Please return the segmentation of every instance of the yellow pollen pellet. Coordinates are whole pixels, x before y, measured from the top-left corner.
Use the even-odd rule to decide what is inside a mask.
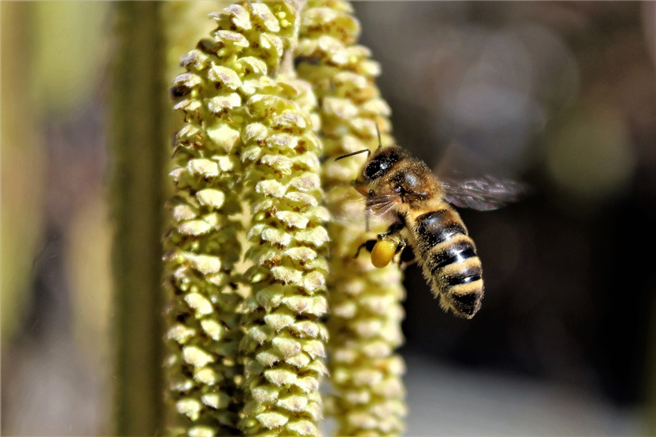
[[[396,252],[397,244],[391,241],[379,240],[375,245],[371,253],[371,260],[373,265],[378,268],[382,268],[388,265],[393,258]]]

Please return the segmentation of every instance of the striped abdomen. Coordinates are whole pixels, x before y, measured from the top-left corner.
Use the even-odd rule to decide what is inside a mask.
[[[417,255],[422,266],[424,274],[431,285],[444,310],[451,309],[455,315],[467,318],[473,317],[480,307],[483,294],[483,286],[481,262],[477,255],[475,246],[457,212],[450,208],[446,208],[416,216],[410,228],[414,241]]]

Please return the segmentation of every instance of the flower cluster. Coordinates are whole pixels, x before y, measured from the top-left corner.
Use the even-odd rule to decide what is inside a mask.
[[[310,117],[306,116],[316,104],[310,86],[301,81],[279,80],[246,102],[249,121],[243,132],[244,146],[242,157],[245,167],[246,196],[251,206],[253,217],[247,240],[252,243],[246,257],[255,263],[245,274],[254,289],[247,303],[248,316],[245,321],[246,336],[241,346],[247,354],[245,372],[248,402],[246,406],[243,427],[248,435],[318,435],[316,423],[322,418],[322,406],[318,388],[326,369],[323,362],[327,332],[319,319],[327,313],[326,282],[328,266],[325,254],[329,235],[323,225],[328,219],[328,212],[321,204],[323,197],[319,175],[321,143],[314,132]]]
[[[332,274],[329,278],[331,321],[328,326],[331,337],[329,345],[331,381],[334,390],[332,410],[339,423],[338,435],[386,435],[402,433],[405,409],[402,379],[405,364],[393,350],[403,342],[400,327],[403,312],[400,302],[404,295],[400,273],[396,266],[374,269],[367,257],[353,258],[359,245],[373,236],[364,232],[364,215],[361,203],[351,186],[362,166],[362,161],[354,157],[335,162],[334,157],[366,148],[375,149],[377,145],[377,126],[383,134],[383,142],[389,144],[389,109],[374,82],[380,68],[371,58],[368,48],[356,44],[360,29],[349,3],[338,1],[310,1],[303,12],[297,54],[300,60],[297,67],[298,76],[311,82],[319,100],[323,139],[326,155],[323,178],[329,210],[336,216],[350,215],[359,210],[361,219],[354,221],[337,221],[330,224],[329,231],[332,240],[330,261]]]
[[[242,322],[244,298],[248,291],[241,286],[242,276],[236,269],[242,255],[241,232],[242,191],[241,136],[247,113],[244,105],[269,79],[267,75],[279,68],[284,50],[290,46],[289,38],[295,36],[297,26],[296,9],[289,3],[280,2],[273,4],[231,5],[221,12],[211,15],[218,25],[211,38],[202,39],[194,50],[181,58],[181,65],[187,70],[174,79],[171,95],[175,102],[174,108],[183,114],[185,126],[176,134],[173,154],[175,167],[171,173],[176,193],[168,202],[173,224],[165,236],[166,283],[172,297],[167,309],[169,327],[167,335],[171,351],[166,363],[169,370],[169,394],[175,406],[178,432],[194,436],[238,434],[244,404],[242,359],[238,349],[243,336]]]
[[[301,2],[238,3],[210,16],[217,22],[217,29],[180,60],[186,71],[175,78],[171,94],[185,124],[175,137],[171,177],[177,190],[168,203],[173,224],[165,236],[167,283],[172,298],[168,306],[169,389],[179,433],[192,436],[239,435],[318,435],[323,408],[319,391],[320,379],[330,371],[333,388],[331,411],[339,419],[338,435],[386,435],[402,433],[404,411],[402,378],[403,362],[393,351],[402,343],[401,275],[397,267],[375,270],[367,257],[352,258],[358,246],[369,237],[364,231],[364,220],[352,222],[328,220],[363,208],[350,184],[363,164],[355,158],[334,162],[334,156],[377,146],[377,128],[382,132],[384,143],[390,143],[389,109],[374,82],[380,70],[365,47],[356,44],[360,26],[346,1],[307,2],[301,15],[297,9]],[[331,319],[326,327],[321,320],[330,313]],[[328,370],[323,360],[330,354]]]

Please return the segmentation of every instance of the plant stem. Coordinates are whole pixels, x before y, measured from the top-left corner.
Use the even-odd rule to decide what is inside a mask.
[[[164,193],[164,164],[168,152],[164,126],[167,92],[162,80],[164,63],[159,2],[118,2],[116,6],[116,39],[111,108],[110,146],[112,150],[112,195],[115,236],[113,255],[115,298],[114,331],[116,344],[115,363],[115,424],[114,435],[153,435],[163,430],[162,367],[163,356],[162,297],[161,290],[162,264],[160,259]]]

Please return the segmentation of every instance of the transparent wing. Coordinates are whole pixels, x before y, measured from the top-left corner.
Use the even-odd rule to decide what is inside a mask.
[[[490,176],[484,176],[479,178],[469,179],[459,181],[455,179],[444,179],[441,181],[445,194],[445,200],[455,206],[459,207],[485,211],[497,209],[505,205],[519,200],[525,196],[528,191],[527,186],[516,181],[505,179],[501,179]]]
[[[434,169],[434,173],[441,182],[445,193],[445,200],[454,206],[484,211],[493,210],[524,198],[532,192],[529,186],[511,179],[491,175],[504,174],[508,170],[481,157],[468,148],[456,143],[451,143],[446,148],[437,165]]]

